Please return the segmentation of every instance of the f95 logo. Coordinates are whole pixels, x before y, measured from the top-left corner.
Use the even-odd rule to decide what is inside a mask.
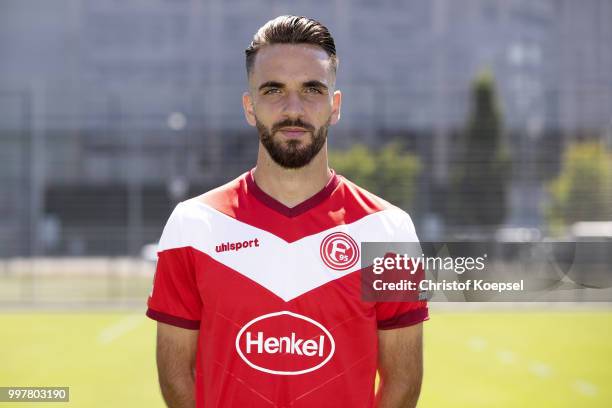
[[[321,257],[323,261],[329,268],[340,271],[346,270],[354,266],[359,259],[359,247],[353,238],[343,232],[336,232],[326,236],[321,243],[320,250]]]

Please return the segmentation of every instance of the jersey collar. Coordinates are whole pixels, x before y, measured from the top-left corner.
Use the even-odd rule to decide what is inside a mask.
[[[333,192],[340,182],[340,179],[332,168],[331,170],[332,175],[324,188],[309,198],[293,207],[288,207],[263,191],[255,182],[253,174],[254,168],[247,173],[246,179],[248,190],[259,201],[271,209],[287,217],[294,217],[302,214],[326,200]]]

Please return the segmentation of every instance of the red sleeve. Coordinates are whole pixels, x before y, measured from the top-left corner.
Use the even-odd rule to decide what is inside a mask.
[[[410,302],[378,302],[376,305],[377,323],[378,329],[384,330],[405,327],[409,326],[428,320],[429,316],[427,302],[423,300],[424,301]]]
[[[421,292],[414,291],[408,294],[408,298],[403,301],[394,301],[380,302],[376,302],[377,325],[379,329],[385,330],[405,327],[420,323],[429,319],[428,305],[426,300],[417,300]],[[404,217],[396,232],[395,238],[396,242],[419,242],[413,223],[408,214],[404,213]],[[417,282],[424,278],[424,270],[419,268],[416,275],[410,278]],[[394,272],[384,272],[389,274]]]
[[[181,221],[179,204],[170,217],[164,229],[159,246],[158,258],[152,291],[147,302],[148,308],[146,315],[155,320],[182,328],[199,330],[202,304],[195,276],[190,245],[181,240]]]

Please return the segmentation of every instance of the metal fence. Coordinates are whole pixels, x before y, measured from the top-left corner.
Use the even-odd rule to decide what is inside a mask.
[[[118,257],[93,257],[85,258],[71,257],[69,258],[16,258],[0,261],[0,307],[6,308],[17,307],[30,307],[50,309],[55,307],[76,309],[101,307],[108,308],[145,308],[147,297],[151,290],[155,266],[152,262],[136,258]]]

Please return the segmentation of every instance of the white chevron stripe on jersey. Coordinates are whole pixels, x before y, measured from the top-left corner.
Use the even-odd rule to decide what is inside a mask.
[[[285,301],[293,299],[311,290],[360,269],[360,262],[345,271],[333,270],[326,266],[320,255],[320,246],[323,239],[332,232],[343,232],[349,235],[359,244],[363,242],[418,242],[410,216],[401,210],[394,207],[368,215],[353,223],[334,227],[289,243],[274,234],[247,224],[226,215],[201,202],[191,199],[178,205],[169,219],[159,244],[159,251],[174,248],[190,246],[208,255],[218,262],[228,267],[264,287]],[[238,250],[216,252],[216,246],[225,243],[236,243],[258,239],[259,246],[252,245]]]

